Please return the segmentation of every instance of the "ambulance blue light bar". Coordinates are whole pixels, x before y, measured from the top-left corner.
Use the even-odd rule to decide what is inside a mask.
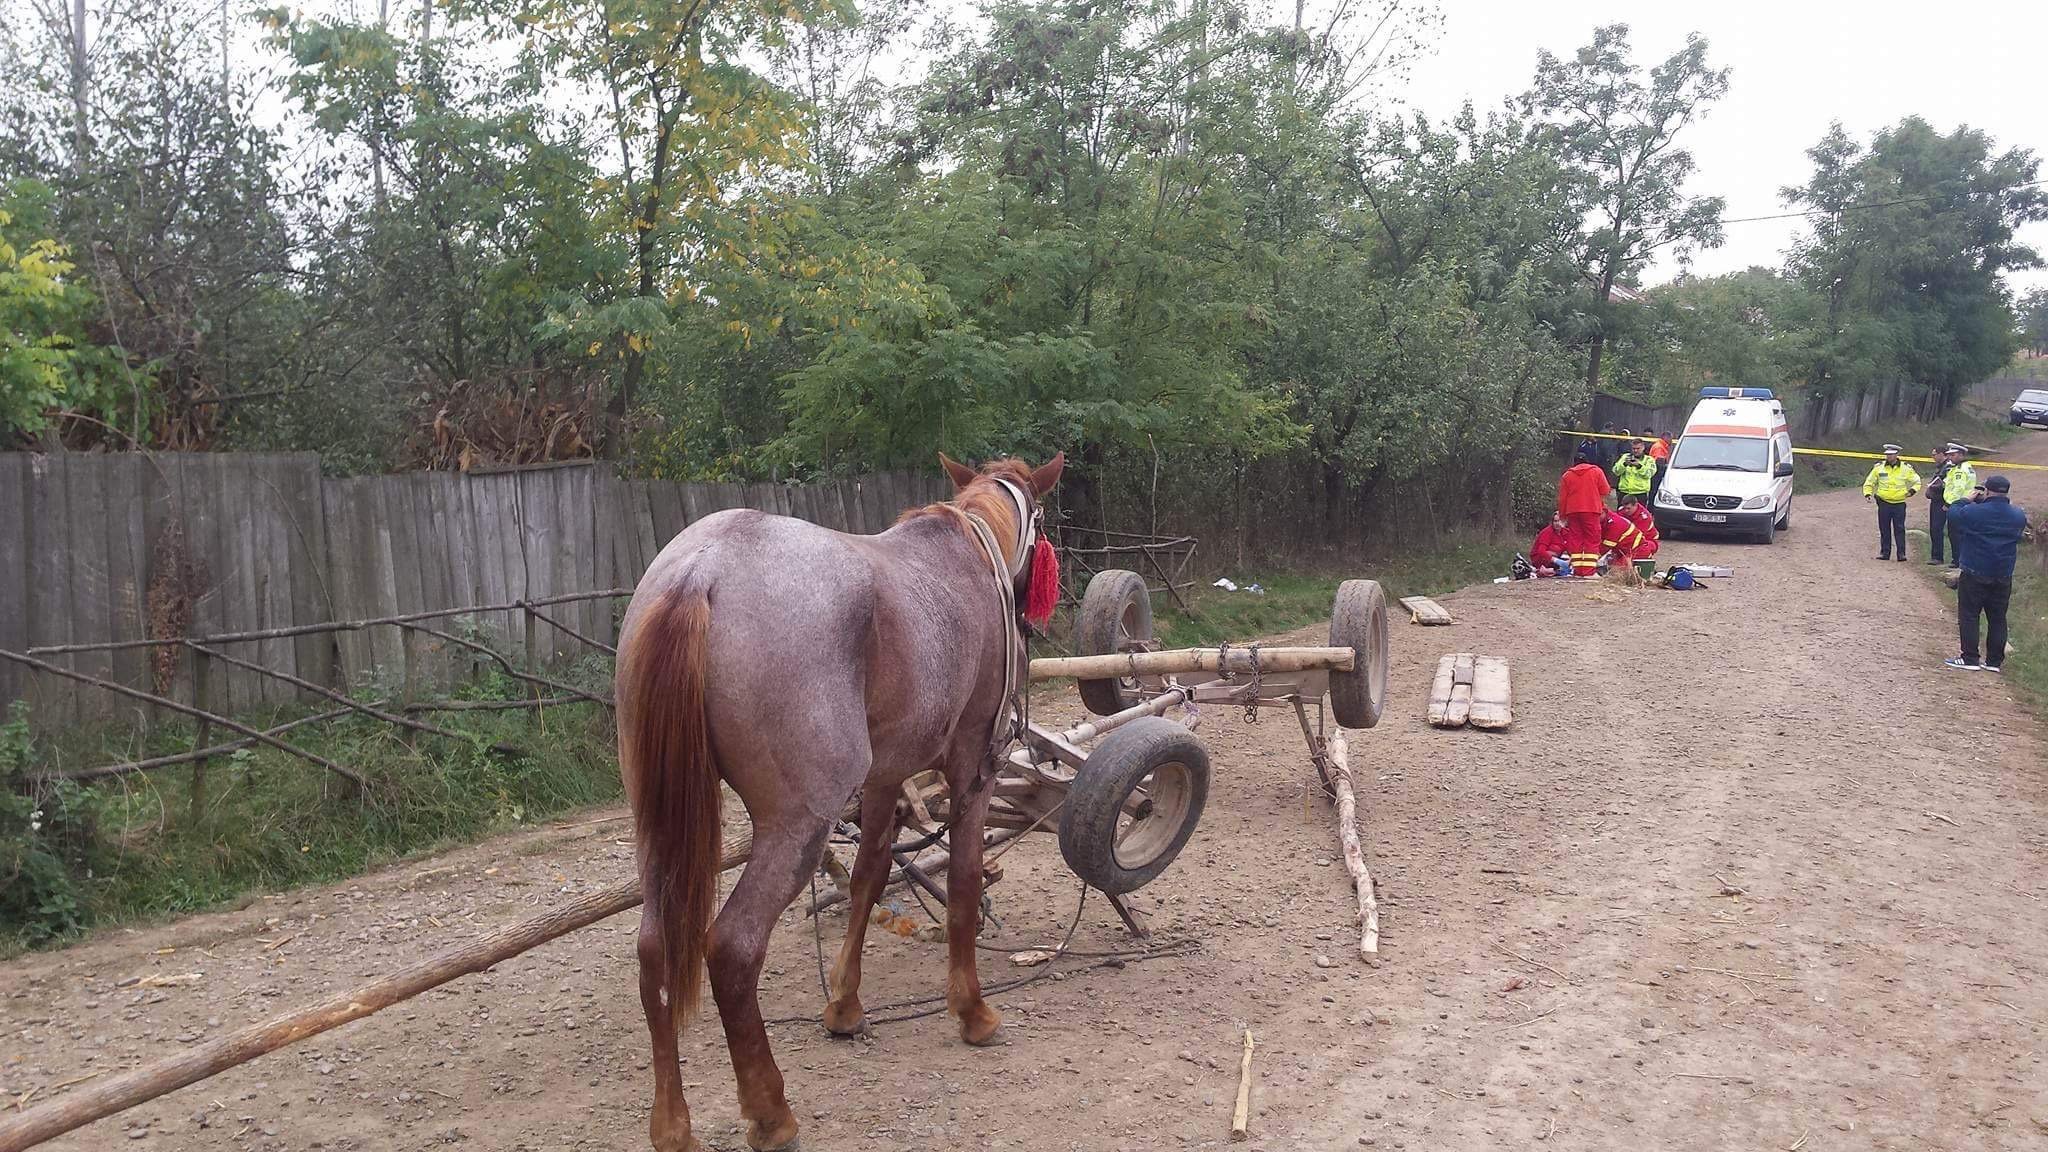
[[[1774,399],[1774,394],[1771,389],[1750,387],[1702,387],[1698,395],[1703,399],[1732,398]]]

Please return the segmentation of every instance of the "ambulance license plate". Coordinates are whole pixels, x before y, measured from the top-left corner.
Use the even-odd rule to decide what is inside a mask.
[[[1692,517],[1694,522],[1707,523],[1725,523],[1729,520],[1727,514],[1711,513],[1694,513]]]

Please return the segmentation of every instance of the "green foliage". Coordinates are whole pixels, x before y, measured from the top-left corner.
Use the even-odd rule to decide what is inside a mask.
[[[84,321],[94,299],[77,281],[67,248],[51,234],[50,189],[36,181],[24,180],[0,187],[0,438],[33,435],[46,427],[49,411],[63,409],[94,415],[108,415],[111,405],[104,386],[110,358],[84,336]]]
[[[2038,255],[2014,239],[2019,225],[2048,217],[2048,194],[2027,185],[2036,179],[2039,164],[2028,150],[1998,151],[1985,133],[1964,126],[1944,136],[1915,116],[1876,134],[1866,150],[1837,123],[1809,153],[1815,172],[1806,185],[1786,190],[1787,199],[1823,214],[1792,254],[1787,271],[1826,304],[1804,380],[1817,395],[1852,395],[1900,377],[1938,389],[1946,403],[2009,361],[2017,345],[2003,273],[2039,264]]]
[[[30,734],[26,704],[17,701],[11,706],[7,723],[0,725],[0,951],[12,944],[40,944],[77,934],[90,920],[86,890],[94,864],[102,858],[99,840],[103,803],[94,791],[71,783],[34,781],[29,779],[39,765],[38,749]]]
[[[127,737],[79,732],[31,743],[21,712],[0,733],[0,949],[49,943],[89,928],[143,917],[197,911],[243,895],[354,876],[394,860],[537,822],[566,811],[619,799],[619,784],[606,711],[572,704],[531,720],[526,713],[469,711],[436,719],[467,738],[407,740],[382,723],[346,720],[296,731],[293,742],[356,768],[372,782],[363,799],[352,798],[318,768],[266,749],[249,747],[209,764],[203,811],[193,812],[190,768],[165,769],[90,785],[25,778],[73,763],[100,763],[132,753]],[[167,725],[148,736],[146,754],[184,751],[192,732]],[[479,701],[517,696],[521,686],[486,676],[463,694]],[[606,670],[595,663],[568,671],[572,680],[598,685]],[[528,755],[515,757],[490,751],[496,741],[520,746]]]

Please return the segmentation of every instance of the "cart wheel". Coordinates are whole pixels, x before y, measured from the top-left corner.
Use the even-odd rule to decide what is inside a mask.
[[[1375,727],[1384,712],[1387,685],[1388,641],[1387,611],[1383,590],[1376,580],[1347,580],[1340,585],[1334,602],[1329,637],[1330,647],[1348,647],[1354,650],[1354,668],[1351,672],[1331,671],[1329,695],[1336,722],[1342,727],[1357,729]]]
[[[1146,650],[1153,637],[1153,616],[1149,589],[1142,575],[1128,570],[1105,569],[1089,580],[1075,624],[1074,647],[1077,655],[1099,655]],[[1079,680],[1076,685],[1083,704],[1093,714],[1107,716],[1139,703],[1143,698],[1134,680]]]
[[[1183,848],[1197,824],[1206,800],[1210,771],[1208,755],[1196,736],[1178,722],[1147,716],[1112,732],[1089,754],[1068,789],[1058,833],[1062,854],[1070,869],[1086,883],[1110,895],[1120,895],[1139,888],[1163,872]]]

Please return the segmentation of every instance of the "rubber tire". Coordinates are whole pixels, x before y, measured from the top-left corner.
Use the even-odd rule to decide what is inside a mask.
[[[1353,672],[1331,671],[1329,695],[1334,717],[1341,727],[1355,729],[1374,728],[1383,716],[1386,704],[1389,636],[1386,602],[1383,589],[1376,581],[1357,579],[1344,581],[1336,592],[1328,641],[1330,647],[1348,647],[1354,650]]]
[[[1777,531],[1783,531],[1788,530],[1791,524],[1791,517],[1792,505],[1789,499],[1783,514],[1776,522],[1775,527]]]
[[[1076,655],[1102,655],[1120,652],[1119,624],[1127,612],[1131,613],[1130,637],[1140,641],[1150,641],[1154,634],[1153,614],[1149,587],[1141,575],[1130,570],[1106,569],[1091,577],[1076,616],[1073,633],[1073,647]],[[1078,680],[1077,691],[1087,711],[1099,716],[1108,716],[1140,702],[1142,695],[1127,689],[1120,680]]]
[[[1089,755],[1068,787],[1058,831],[1061,853],[1070,870],[1085,882],[1105,893],[1119,895],[1133,891],[1154,879],[1174,861],[1199,823],[1210,782],[1210,760],[1200,740],[1182,724],[1160,717],[1144,717],[1108,733]],[[1191,800],[1185,816],[1165,848],[1140,868],[1127,868],[1116,860],[1116,836],[1124,799],[1139,782],[1160,765],[1177,762],[1187,766]]]
[[[1756,543],[1764,545],[1773,544],[1776,531],[1775,522],[1769,522],[1753,536]]]

